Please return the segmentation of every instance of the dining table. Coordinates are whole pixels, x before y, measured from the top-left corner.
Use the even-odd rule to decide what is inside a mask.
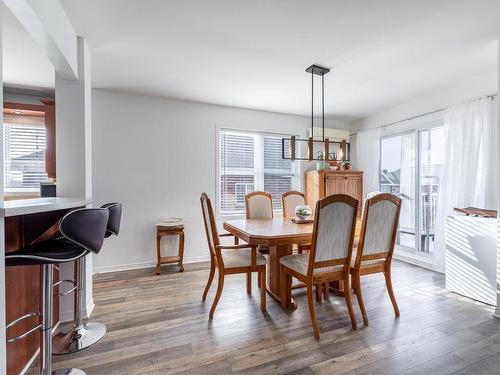
[[[251,245],[264,246],[269,249],[269,253],[266,257],[267,261],[266,280],[266,287],[269,294],[280,303],[281,297],[280,258],[287,255],[292,255],[293,244],[304,244],[311,243],[313,228],[313,223],[306,223],[296,224],[291,219],[285,218],[274,218],[265,220],[249,219],[240,219],[225,221],[223,224],[223,228],[234,236]],[[289,308],[295,308],[295,301],[291,300]]]
[[[239,219],[224,221],[223,228],[229,233],[250,245],[263,246],[269,249],[269,254],[266,255],[267,262],[266,279],[266,287],[269,294],[277,301],[281,303],[281,291],[284,286],[281,285],[281,277],[280,257],[293,254],[293,245],[298,244],[310,244],[312,240],[313,227],[313,223],[296,223],[289,218],[274,218],[261,220],[253,219]],[[296,308],[296,304],[293,298],[287,304],[287,308],[291,309]],[[357,223],[355,245],[359,236],[360,220],[358,219]],[[339,294],[343,294],[341,285],[336,292]]]

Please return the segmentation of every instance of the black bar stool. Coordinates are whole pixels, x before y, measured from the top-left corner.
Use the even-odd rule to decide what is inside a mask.
[[[52,322],[53,308],[52,304],[53,298],[53,265],[61,263],[75,261],[84,257],[91,252],[98,253],[103,243],[109,216],[109,210],[100,208],[89,208],[71,211],[60,220],[59,225],[60,237],[38,242],[19,250],[5,255],[5,263],[6,267],[26,265],[42,265],[42,281],[40,287],[42,311],[29,313],[15,320],[7,325],[7,329],[19,322],[31,316],[41,316],[41,324],[16,337],[8,338],[7,342],[13,342],[21,339],[38,329],[41,331],[40,342],[40,375],[86,375],[81,369],[63,369],[52,371]]]
[[[69,332],[57,334],[54,338],[55,345],[53,355],[62,355],[74,353],[89,347],[99,341],[106,334],[106,325],[96,322],[88,322],[84,323],[82,314],[85,307],[83,290],[85,281],[84,279],[86,264],[86,257],[82,257],[77,260],[77,271],[76,290],[73,327]],[[105,239],[113,235],[118,235],[121,221],[122,203],[108,203],[100,207],[103,209],[107,209],[109,213],[109,218],[106,230]]]

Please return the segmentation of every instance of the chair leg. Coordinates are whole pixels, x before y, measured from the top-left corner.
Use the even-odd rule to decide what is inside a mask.
[[[251,294],[252,275],[251,271],[248,271],[246,277],[246,283],[247,293],[250,294]]]
[[[396,318],[400,316],[400,312],[397,304],[392,285],[391,274],[390,270],[385,272],[384,271],[385,280],[389,296],[393,306]]]
[[[209,319],[212,320],[214,315],[215,309],[219,300],[223,289],[224,281],[224,275],[219,269],[218,282],[217,289],[215,297],[209,314]]]
[[[209,276],[204,292],[202,297],[202,301],[205,301],[212,282],[214,277],[215,270],[215,266],[214,261],[215,260],[211,259],[210,270]]]
[[[354,288],[360,309],[362,314],[363,320],[365,326],[368,326],[368,319],[363,299],[362,295],[361,286],[360,276],[359,275],[357,276],[353,275],[352,277],[353,277],[352,281],[354,286]]]
[[[352,325],[352,327],[355,331],[357,328],[357,323],[352,304],[351,296],[351,292],[349,276],[348,274],[346,280],[345,278],[344,287],[344,294],[346,302]]]
[[[311,320],[313,328],[314,336],[316,340],[319,340],[319,330],[317,324],[315,311],[314,309],[313,292],[312,287],[313,289],[313,285],[312,283],[307,285],[307,294],[308,306]]]
[[[258,274],[258,288],[261,288],[262,285],[261,280],[262,276],[261,275],[262,271],[259,271]]]
[[[266,275],[265,271],[260,271],[259,273],[259,277],[261,288],[261,303],[260,301],[262,311],[266,311],[266,296],[265,279]]]
[[[323,297],[325,301],[328,301],[329,299],[329,284],[328,282],[323,284]]]
[[[317,302],[321,302],[322,300],[322,284],[316,284],[316,300]]]

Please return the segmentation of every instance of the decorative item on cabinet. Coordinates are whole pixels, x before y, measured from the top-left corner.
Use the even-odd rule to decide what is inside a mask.
[[[363,171],[358,171],[345,170],[343,171],[312,171],[306,172],[305,179],[305,196],[306,204],[314,208],[316,201],[327,196],[335,194],[345,194],[353,197],[358,200],[359,204],[358,209],[358,215],[360,215],[361,211],[363,192]]]

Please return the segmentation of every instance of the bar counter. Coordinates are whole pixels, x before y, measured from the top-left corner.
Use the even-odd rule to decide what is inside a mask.
[[[0,209],[0,212],[3,217],[7,217],[30,214],[73,208],[85,206],[90,202],[82,199],[68,198],[52,197],[50,198],[36,198],[5,201]]]
[[[39,198],[5,201],[0,209],[0,215],[4,218],[5,226],[5,253],[13,252],[42,239],[56,232],[58,222],[66,213],[72,209],[86,206],[89,202],[84,199],[64,198]],[[40,266],[17,266],[15,267],[6,267],[6,318],[7,322],[33,311],[40,311]],[[37,332],[21,340],[11,343],[7,343],[7,374],[19,374],[31,361],[39,348],[39,333]],[[23,332],[37,324],[38,316],[27,320],[6,331],[9,338]],[[59,321],[59,297],[55,297],[53,302],[54,310],[54,325]],[[54,271],[54,283],[58,280],[58,272]],[[58,288],[54,288],[54,294],[58,294]]]

